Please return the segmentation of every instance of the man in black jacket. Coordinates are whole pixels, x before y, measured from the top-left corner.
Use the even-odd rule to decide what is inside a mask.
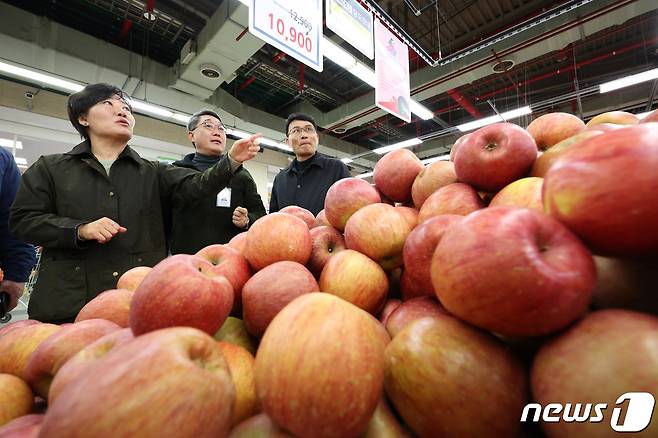
[[[316,122],[311,116],[301,113],[292,113],[286,121],[286,142],[293,150],[296,157],[290,165],[284,169],[276,176],[273,184],[270,202],[270,214],[290,205],[296,205],[304,208],[316,215],[323,209],[326,193],[333,183],[343,178],[350,177],[349,169],[342,161],[326,156],[316,151],[319,141]]]
[[[242,167],[234,175],[227,188],[209,197],[199,200],[192,200],[175,208],[173,212],[171,246],[172,254],[184,253],[192,254],[209,244],[226,243],[237,234],[246,230],[248,226],[266,213],[254,180],[247,170]],[[226,131],[218,114],[211,110],[203,110],[193,114],[188,123],[188,136],[197,151],[172,164],[176,166],[204,171],[220,160],[225,153],[226,141]]]

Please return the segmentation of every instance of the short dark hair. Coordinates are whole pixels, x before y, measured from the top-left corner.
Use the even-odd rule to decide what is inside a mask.
[[[224,125],[219,115],[214,111],[210,109],[202,109],[192,115],[188,121],[187,126],[188,131],[193,131],[198,125],[201,116],[205,115],[209,115],[216,118]]]
[[[286,123],[286,136],[288,136],[289,130],[289,125],[294,121],[306,121],[312,123],[313,127],[317,130],[317,125],[315,119],[311,116],[307,114],[303,113],[293,113],[288,116]]]
[[[67,108],[68,116],[70,121],[74,127],[79,133],[82,138],[88,139],[88,128],[80,124],[78,120],[80,116],[85,115],[91,107],[98,103],[115,95],[124,101],[130,107],[132,113],[132,108],[130,104],[130,97],[122,90],[118,87],[107,83],[89,84],[82,90],[72,94],[68,97]]]

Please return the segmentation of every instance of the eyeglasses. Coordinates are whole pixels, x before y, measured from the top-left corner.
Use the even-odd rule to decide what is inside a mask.
[[[288,135],[291,136],[295,135],[299,135],[303,132],[306,134],[312,134],[316,133],[316,129],[312,126],[307,126],[302,128],[300,127],[295,127],[290,130]]]
[[[218,124],[216,125],[212,123],[208,122],[203,122],[197,126],[197,128],[200,126],[210,131],[214,131],[216,130],[221,132],[225,132],[227,130],[226,129],[222,124]]]

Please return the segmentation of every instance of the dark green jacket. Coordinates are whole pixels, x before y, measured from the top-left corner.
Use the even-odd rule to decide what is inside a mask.
[[[38,279],[30,299],[28,311],[30,318],[46,321],[66,320],[74,317],[84,305],[104,290],[115,288],[117,280],[126,270],[139,265],[152,266],[167,256],[164,220],[168,209],[189,199],[205,197],[226,187],[233,175],[227,158],[203,173],[144,160],[128,145],[112,165],[109,178],[100,162],[91,154],[90,143],[85,141],[66,153],[43,156],[25,172],[15,201],[11,209],[10,226],[15,235],[23,240],[43,247]],[[82,242],[77,239],[77,226],[94,221],[102,217],[109,217],[128,230],[104,244],[91,241]]]
[[[253,224],[258,219],[266,214],[264,206],[252,176],[246,169],[240,168],[228,184],[231,191],[231,200],[230,207],[217,207],[217,192],[200,200],[192,200],[176,207],[173,213],[171,249],[172,254],[184,253],[193,254],[205,246],[212,244],[224,244],[236,235],[246,230],[234,225],[232,221],[233,211],[239,206],[248,209],[249,224]],[[185,158],[174,163],[177,166],[203,171],[210,163],[201,163],[194,160],[195,154],[188,154]]]

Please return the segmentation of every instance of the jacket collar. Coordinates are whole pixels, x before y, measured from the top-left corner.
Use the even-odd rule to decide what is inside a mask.
[[[92,157],[91,146],[90,141],[87,139],[77,145],[70,151],[65,153],[65,155],[71,155],[85,157]],[[118,159],[125,157],[129,158],[136,162],[138,165],[142,165],[142,160],[138,153],[128,145],[127,145],[117,158]]]
[[[309,167],[314,167],[312,166],[318,167],[322,169],[325,167],[325,162],[327,161],[327,157],[323,154],[317,151],[314,156],[310,158],[311,162],[310,161]],[[297,158],[295,158],[288,166],[285,170],[287,172],[296,172],[295,165]]]

